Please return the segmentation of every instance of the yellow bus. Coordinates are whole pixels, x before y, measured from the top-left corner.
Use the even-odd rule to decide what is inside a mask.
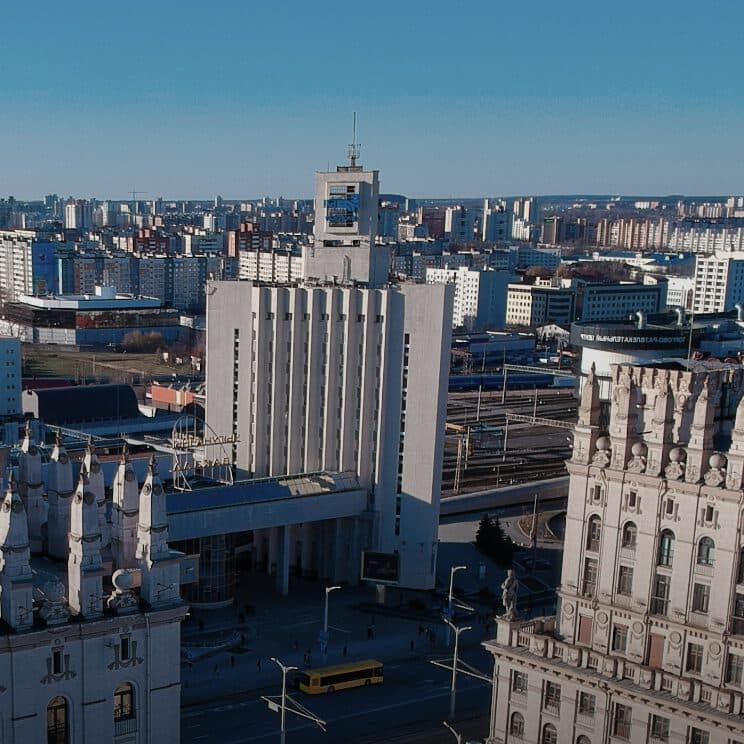
[[[304,670],[298,674],[296,681],[297,687],[302,691],[308,694],[332,693],[336,691],[348,688],[383,683],[383,664],[378,661],[369,659],[361,661],[321,668]]]

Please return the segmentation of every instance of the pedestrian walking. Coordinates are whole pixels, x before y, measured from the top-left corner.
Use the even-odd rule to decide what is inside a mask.
[[[232,668],[236,667],[235,666],[235,656],[231,654],[230,659],[230,663]]]
[[[343,648],[343,657],[346,657],[347,655],[347,645],[345,644]]]
[[[298,650],[299,644],[297,639],[295,639],[294,642],[294,649],[297,650]]]
[[[413,652],[415,648],[415,643],[414,639],[411,639],[410,644],[410,651]]]
[[[213,672],[214,676],[218,676],[219,672],[219,667],[217,663],[214,665]]]
[[[262,667],[261,660],[262,659],[258,658],[256,663],[257,671],[260,672],[261,672]]]

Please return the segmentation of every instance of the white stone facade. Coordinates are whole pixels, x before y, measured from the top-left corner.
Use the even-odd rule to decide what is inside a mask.
[[[402,586],[432,588],[436,552],[453,287],[403,284],[383,289],[322,286],[289,287],[252,285],[244,282],[217,282],[208,284],[207,343],[207,424],[218,434],[239,436],[231,457],[241,477],[280,476],[321,471],[356,473],[361,486],[370,492],[371,514],[375,514],[373,549],[400,553]]]
[[[118,744],[178,744],[180,716],[180,624],[187,610],[180,598],[179,562],[183,555],[168,549],[165,497],[153,460],[134,509],[137,528],[135,561],[124,571],[112,558],[109,544],[112,525],[106,521],[100,464],[92,447],[85,453],[77,486],[71,487],[72,464],[61,441],[55,446],[49,482],[41,483],[41,455],[28,430],[20,452],[20,483],[10,473],[8,487],[0,500],[0,742],[7,744],[69,744],[73,742],[114,742]],[[46,556],[48,539],[65,535],[67,550],[55,561]],[[58,502],[46,515],[41,495],[52,488]],[[118,525],[113,525],[114,537],[122,543]],[[127,470],[126,453],[120,468]]]
[[[493,709],[489,742],[629,742],[717,744],[744,743],[744,541],[742,491],[744,472],[744,370],[733,365],[670,362],[649,367],[614,366],[609,428],[601,429],[598,381],[590,375],[583,388],[572,458],[568,463],[570,482],[564,556],[558,616],[529,622],[498,619],[496,639],[485,644],[495,657]]]

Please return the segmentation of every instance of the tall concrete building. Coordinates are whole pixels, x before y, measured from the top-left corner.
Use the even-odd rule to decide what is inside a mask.
[[[736,304],[744,301],[744,251],[711,253],[707,255],[699,254],[696,258],[695,285],[693,299],[695,313],[722,312],[733,309]]]
[[[292,286],[278,284],[257,286],[250,282],[209,282],[207,289],[207,424],[217,434],[235,437],[230,457],[238,478],[245,479],[324,473],[350,475],[368,494],[366,513],[338,526],[352,536],[316,531],[321,553],[334,550],[326,540],[348,540],[352,545],[388,554],[399,564],[398,583],[405,588],[428,589],[434,587],[452,310],[454,287],[444,285],[388,284],[388,253],[375,245],[378,184],[377,171],[363,171],[356,163],[356,150],[351,150],[351,164],[317,176],[315,246],[305,259],[305,281]],[[296,527],[297,538],[308,551],[312,524],[329,518],[318,509],[303,508],[300,502],[283,534]]]
[[[484,644],[494,657],[492,721],[489,742],[582,742],[630,742],[706,744],[740,744],[744,739],[744,532],[742,521],[742,493],[744,469],[744,373],[739,365],[676,361],[643,366],[614,365],[609,422],[602,423],[598,381],[590,374],[582,390],[572,457],[567,464],[570,476],[564,555],[557,616],[521,621],[512,596],[505,592],[509,612],[497,620],[497,638]]]
[[[517,282],[519,277],[510,271],[479,270],[462,267],[456,269],[452,268],[426,268],[426,282],[430,284],[442,283],[453,284],[455,288],[452,322],[453,328],[463,327],[470,331],[490,330],[503,328],[505,324],[506,312],[507,288],[510,282]]]

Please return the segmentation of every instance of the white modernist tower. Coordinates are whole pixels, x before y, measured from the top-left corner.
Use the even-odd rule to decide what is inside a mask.
[[[352,165],[317,177],[315,254],[306,261],[306,281],[299,285],[257,285],[247,282],[210,282],[207,288],[207,424],[215,433],[239,437],[231,455],[239,478],[278,477],[319,471],[352,474],[369,494],[368,511],[355,522],[353,542],[371,550],[399,554],[400,584],[425,590],[434,586],[453,293],[453,286],[403,284],[387,285],[387,254],[374,246],[377,214],[377,173],[362,171],[352,158]],[[302,525],[302,541],[307,539],[306,525],[326,518],[298,505],[295,525]]]
[[[744,738],[744,372],[740,366],[671,361],[651,366],[613,366],[610,425],[602,429],[598,381],[590,373],[583,388],[572,458],[568,463],[570,478],[564,557],[558,616],[529,622],[498,618],[496,639],[485,644],[495,658],[491,742],[633,742],[707,744],[741,744]]]

